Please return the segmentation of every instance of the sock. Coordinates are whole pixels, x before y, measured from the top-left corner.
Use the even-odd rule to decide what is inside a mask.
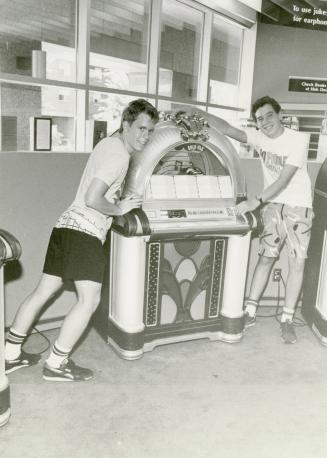
[[[256,315],[256,311],[258,306],[258,302],[254,300],[250,299],[247,299],[245,302],[245,311],[250,317],[254,317]]]
[[[287,307],[283,307],[282,315],[281,318],[281,322],[290,321],[294,320],[293,319],[294,313],[294,309],[291,309]]]
[[[15,328],[10,328],[9,333],[8,333],[5,345],[5,358],[7,361],[11,361],[17,359],[21,353],[22,347],[22,345],[27,335],[19,332],[14,329]]]
[[[72,349],[68,350],[64,349],[58,346],[58,345],[57,341],[56,341],[49,356],[46,361],[47,364],[51,367],[55,368],[59,368],[65,359],[67,359]]]

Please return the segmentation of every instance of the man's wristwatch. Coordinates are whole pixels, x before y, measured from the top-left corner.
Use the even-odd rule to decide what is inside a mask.
[[[256,199],[260,204],[261,207],[264,203],[261,196],[256,196]]]

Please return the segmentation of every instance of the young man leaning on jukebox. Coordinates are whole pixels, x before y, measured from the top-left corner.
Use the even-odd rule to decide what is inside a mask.
[[[121,200],[117,197],[128,169],[129,161],[132,154],[143,150],[151,138],[158,118],[158,111],[145,100],[139,99],[131,102],[123,112],[120,129],[116,134],[99,142],[90,156],[83,174],[73,203],[59,218],[51,234],[42,275],[36,289],[27,297],[18,310],[7,337],[5,349],[5,363],[6,373],[37,364],[41,358],[41,354],[29,354],[22,349],[25,338],[44,305],[61,287],[66,279],[74,282],[77,294],[77,301],[68,313],[63,321],[59,334],[43,367],[43,379],[50,381],[85,381],[93,378],[93,373],[90,369],[77,366],[70,357],[72,350],[85,329],[99,302],[106,260],[103,245],[114,215],[122,215],[141,205],[141,198],[135,195]]]
[[[310,238],[313,214],[312,207],[311,182],[307,170],[308,134],[295,131],[283,126],[281,119],[281,107],[278,102],[269,96],[265,96],[255,101],[251,111],[258,129],[248,128],[243,130],[234,127],[224,120],[213,115],[202,112],[204,116],[212,126],[222,133],[240,142],[252,145],[260,156],[264,180],[264,189],[260,194],[237,205],[237,212],[240,214],[260,208],[263,225],[263,231],[260,237],[259,257],[252,280],[249,297],[245,302],[245,327],[250,327],[256,324],[256,314],[260,299],[266,287],[272,267],[285,242],[288,255],[288,274],[286,282],[285,302],[281,318],[281,338],[284,343],[295,343],[297,338],[294,328],[293,317],[302,286],[305,261]]]

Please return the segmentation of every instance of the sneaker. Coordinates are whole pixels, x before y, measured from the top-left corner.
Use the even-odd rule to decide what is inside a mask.
[[[244,314],[244,328],[248,328],[254,326],[256,323],[256,316],[250,316],[246,311]]]
[[[297,340],[297,338],[292,321],[287,320],[289,321],[282,322],[280,325],[281,333],[281,338],[284,343],[291,344],[295,343]]]
[[[35,353],[36,354],[31,354],[26,352],[22,350],[18,358],[14,360],[5,360],[5,373],[8,374],[12,372],[25,367],[29,367],[35,365],[39,362],[41,358],[41,354]]]
[[[66,359],[60,366],[59,368],[55,368],[51,367],[45,361],[43,369],[43,378],[48,381],[72,381],[70,382],[79,381],[85,381],[89,380],[93,378],[93,373],[90,369],[84,368],[78,366],[70,359]]]

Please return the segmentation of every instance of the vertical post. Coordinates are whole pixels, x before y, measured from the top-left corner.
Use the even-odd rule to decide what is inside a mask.
[[[75,143],[76,151],[81,152],[85,151],[86,135],[86,122],[89,118],[89,65],[90,31],[89,26],[90,4],[90,0],[80,0],[77,4],[77,15],[76,46],[76,82],[80,84],[85,84],[85,90],[79,89],[76,92],[76,115],[75,119],[76,124],[75,131]]]
[[[201,51],[200,55],[198,72],[197,93],[197,100],[203,102],[207,102],[208,100],[209,76],[210,58],[211,38],[213,26],[213,12],[205,12],[202,34],[201,41],[202,39],[201,47]]]
[[[150,24],[148,36],[148,63],[147,86],[147,92],[151,94],[157,94],[158,85],[159,77],[159,54],[160,50],[161,30],[161,16],[162,0],[154,0],[151,2],[150,19]]]

